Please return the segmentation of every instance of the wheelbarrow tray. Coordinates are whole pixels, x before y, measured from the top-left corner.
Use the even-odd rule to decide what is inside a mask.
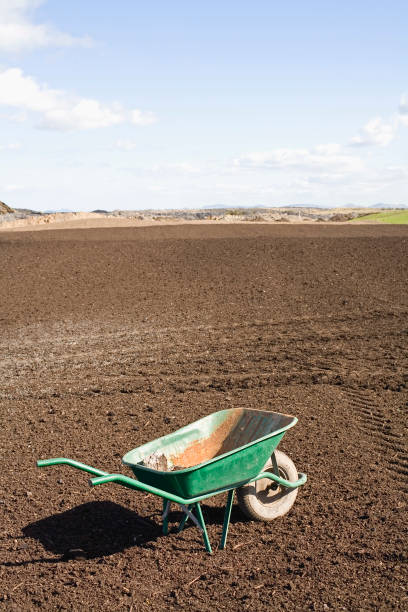
[[[253,409],[238,408],[224,410],[213,413],[172,433],[159,438],[132,450],[125,454],[122,461],[131,468],[135,476],[139,481],[168,493],[188,499],[200,496],[226,487],[235,488],[249,481],[258,475],[288,429],[296,424],[297,418],[289,415]],[[172,471],[154,470],[142,464],[143,460],[155,452],[161,453],[171,460],[174,466],[183,468]]]

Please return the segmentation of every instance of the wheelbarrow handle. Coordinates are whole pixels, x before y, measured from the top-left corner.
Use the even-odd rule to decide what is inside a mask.
[[[112,482],[120,484],[128,488],[143,490],[143,491],[154,494],[173,502],[179,503],[185,503],[185,500],[179,496],[157,488],[122,474],[106,474],[95,478],[91,478],[89,481],[90,486],[95,486]]]
[[[289,481],[278,476],[270,472],[261,472],[257,477],[251,480],[251,482],[265,478],[272,480],[277,483],[286,488],[290,488],[292,489],[297,488],[302,485],[306,483],[307,479],[307,474],[299,472],[297,477],[299,477],[297,481]]]
[[[128,488],[137,489],[160,496],[161,497],[179,504],[185,504],[194,503],[203,499],[215,495],[214,491],[207,494],[195,497],[187,500],[179,496],[157,488],[122,474],[105,474],[91,479],[89,481],[90,486],[95,486],[112,482],[120,484]],[[293,482],[286,480],[270,472],[262,472],[250,481],[251,482],[265,478],[267,478],[285,487],[293,489],[303,485],[307,480],[307,475],[303,473],[298,473],[299,479]],[[218,493],[229,490],[231,487],[216,491]]]
[[[96,477],[90,479],[89,484],[92,486],[114,482],[126,487],[140,490],[157,495],[163,498],[176,503],[185,505],[195,503],[224,491],[228,491],[232,488],[236,488],[248,482],[244,481],[225,488],[214,491],[189,499],[185,499],[179,496],[157,488],[122,474],[111,474],[80,462],[67,458],[59,457],[61,458],[53,458],[37,461],[37,466],[41,468],[56,465],[64,464],[89,473]],[[298,473],[299,479],[293,482],[286,480],[270,472],[262,472],[253,478],[249,482],[251,482],[265,478],[267,478],[287,488],[296,488],[304,484],[307,480],[307,475],[303,473]]]
[[[72,467],[76,468],[94,475],[95,476],[106,476],[107,472],[97,469],[80,462],[67,458],[59,457],[61,458],[54,458],[39,460],[37,462],[37,467],[45,467],[62,464],[70,465]]]
[[[105,475],[89,479],[89,486],[95,486],[112,482],[117,482],[121,484],[127,485],[132,488],[142,488],[141,483],[133,479],[121,474],[105,474]],[[131,482],[125,482],[129,480]],[[147,485],[143,485],[143,487]]]

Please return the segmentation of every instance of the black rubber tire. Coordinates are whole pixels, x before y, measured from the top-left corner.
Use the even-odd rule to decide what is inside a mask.
[[[292,489],[281,487],[281,486],[266,478],[243,486],[237,489],[237,497],[240,508],[246,516],[254,520],[267,522],[284,515],[291,509],[297,497],[298,489]],[[276,450],[275,455],[280,476],[288,481],[295,482],[298,478],[298,472],[292,460],[282,451]],[[264,466],[263,471],[268,471],[273,473],[273,466],[271,457]]]

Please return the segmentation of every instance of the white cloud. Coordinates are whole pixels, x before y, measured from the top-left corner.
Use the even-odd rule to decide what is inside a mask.
[[[28,120],[28,115],[26,111],[18,111],[20,112],[13,113],[6,118],[10,119],[16,123],[23,123]]]
[[[398,129],[401,124],[408,127],[408,94],[402,94],[399,106],[398,113],[393,116],[389,122],[384,121],[380,116],[372,119],[361,129],[357,135],[352,138],[349,144],[352,146],[379,146],[386,147],[395,139]]]
[[[16,52],[50,46],[72,46],[77,45],[86,46],[90,46],[92,40],[88,37],[78,38],[62,32],[48,24],[34,24],[31,19],[33,11],[44,1],[42,0],[0,0],[0,51],[11,52]]]
[[[130,151],[134,150],[137,146],[137,142],[125,139],[118,139],[115,143],[113,148],[118,150],[127,152]]]
[[[378,145],[383,147],[389,145],[394,140],[397,129],[397,122],[387,123],[383,121],[380,117],[372,119],[360,130],[359,134],[353,137],[349,143],[353,146],[369,146]]]
[[[14,192],[23,190],[25,188],[21,185],[17,184],[8,184],[3,186],[3,190],[8,193],[12,193]]]
[[[165,179],[170,178],[189,177],[193,178],[209,176],[209,174],[216,175],[220,175],[220,165],[215,168],[211,168],[208,164],[200,165],[184,161],[169,163],[162,163],[150,165],[122,167],[121,170],[134,176],[145,177],[154,177],[156,181],[158,177]],[[117,141],[115,148],[127,152],[135,149],[140,145],[131,141]]]
[[[1,144],[0,142],[0,151],[8,150],[10,151],[15,150],[19,150],[21,147],[21,143],[17,142],[13,142],[15,143]]]
[[[403,94],[401,98],[400,104],[399,107],[399,119],[402,124],[408,127],[408,94]]]
[[[95,99],[87,98],[80,98],[62,90],[51,89],[46,85],[39,85],[33,77],[25,76],[20,68],[11,68],[0,73],[0,104],[12,107],[20,111],[19,116],[21,120],[21,112],[33,112],[39,116],[38,127],[46,129],[63,131],[74,130],[85,130],[112,126],[127,122],[142,125],[151,124],[155,116],[149,112],[145,113],[137,109],[127,110],[117,103],[109,105],[105,105]]]
[[[156,120],[154,113],[147,111],[148,112],[137,110],[139,109],[133,109],[130,113],[130,122],[136,125],[149,125],[155,122]]]
[[[234,160],[234,166],[241,168],[279,170],[299,170],[316,173],[333,172],[337,175],[360,171],[362,168],[362,162],[359,157],[342,152],[341,146],[336,144],[330,144],[317,146],[312,149],[280,149],[264,152],[253,152]]]
[[[191,163],[187,162],[175,162],[177,163],[172,163],[157,165],[152,168],[153,172],[165,174],[167,173],[172,174],[195,175],[201,172],[203,170],[195,165]]]

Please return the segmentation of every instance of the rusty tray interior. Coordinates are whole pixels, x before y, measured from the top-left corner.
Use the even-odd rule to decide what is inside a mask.
[[[209,462],[221,456],[230,454],[253,444],[260,440],[280,433],[295,425],[297,421],[296,417],[284,414],[243,408],[237,408],[215,412],[183,428],[130,451],[123,458],[123,462],[130,466],[140,465],[146,457],[154,453],[163,453],[178,470],[183,470]]]

